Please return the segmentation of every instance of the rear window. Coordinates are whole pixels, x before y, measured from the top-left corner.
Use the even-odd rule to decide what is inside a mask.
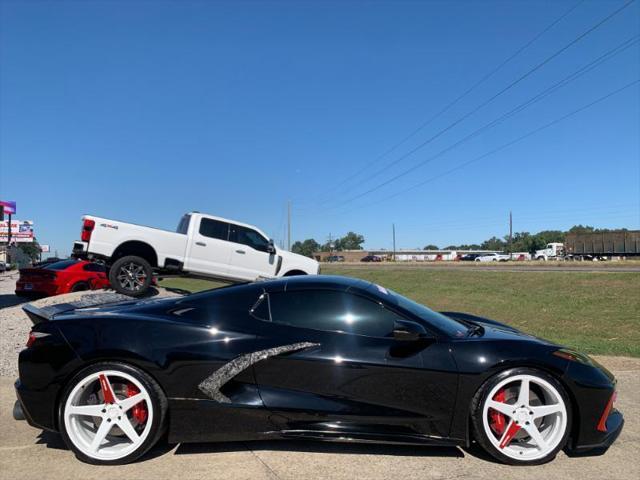
[[[79,261],[77,260],[64,260],[47,265],[43,268],[50,270],[55,270],[59,271],[64,270],[69,267],[77,263]]]
[[[187,234],[191,216],[190,214],[185,214],[181,219],[178,226],[176,230],[177,233],[183,234]]]

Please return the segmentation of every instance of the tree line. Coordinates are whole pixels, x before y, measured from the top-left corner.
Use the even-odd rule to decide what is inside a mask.
[[[502,239],[494,236],[479,244],[448,245],[444,250],[491,250],[511,252],[526,252],[533,253],[537,250],[543,249],[547,244],[555,242],[564,243],[566,234],[571,233],[604,233],[614,231],[624,231],[628,229],[601,229],[591,226],[575,225],[566,231],[556,230],[544,230],[534,234],[527,232],[515,232],[510,245],[509,240],[509,236],[505,235]],[[429,245],[424,249],[435,249],[433,245]]]
[[[604,233],[614,231],[624,231],[628,229],[601,229],[591,226],[575,225],[566,231],[556,230],[544,230],[534,234],[527,232],[515,232],[510,245],[508,234],[501,238],[494,236],[478,244],[447,245],[443,250],[489,250],[513,252],[534,252],[545,247],[549,243],[556,242],[563,243],[567,233]],[[301,241],[296,241],[292,246],[292,252],[311,257],[315,251],[327,251],[362,250],[365,240],[364,236],[353,232],[348,232],[345,236],[321,244],[312,238]],[[437,245],[431,244],[425,246],[423,250],[441,250]]]
[[[365,242],[364,236],[350,231],[344,236],[321,244],[312,238],[301,241],[297,241],[292,245],[291,250],[292,252],[311,257],[314,252],[323,251],[363,250],[362,244]]]

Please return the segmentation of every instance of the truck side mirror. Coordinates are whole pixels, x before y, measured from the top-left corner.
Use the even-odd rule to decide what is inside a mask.
[[[267,252],[270,254],[275,254],[276,252],[276,250],[273,239],[269,239],[268,245],[267,248]]]

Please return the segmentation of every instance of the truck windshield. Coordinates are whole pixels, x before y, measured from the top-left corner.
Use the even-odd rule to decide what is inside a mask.
[[[190,214],[185,214],[181,219],[176,230],[177,233],[183,234],[187,234],[190,221]]]

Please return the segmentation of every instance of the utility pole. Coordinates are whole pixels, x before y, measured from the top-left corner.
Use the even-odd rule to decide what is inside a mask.
[[[289,200],[287,204],[287,213],[288,217],[287,224],[287,250],[291,251],[291,201]]]
[[[510,211],[509,214],[509,249],[510,259],[512,259],[513,250],[512,245],[513,234],[512,221],[512,211]]]
[[[396,251],[396,240],[395,229],[395,225],[396,224],[392,223],[393,245],[393,252],[392,259],[395,263]]]

